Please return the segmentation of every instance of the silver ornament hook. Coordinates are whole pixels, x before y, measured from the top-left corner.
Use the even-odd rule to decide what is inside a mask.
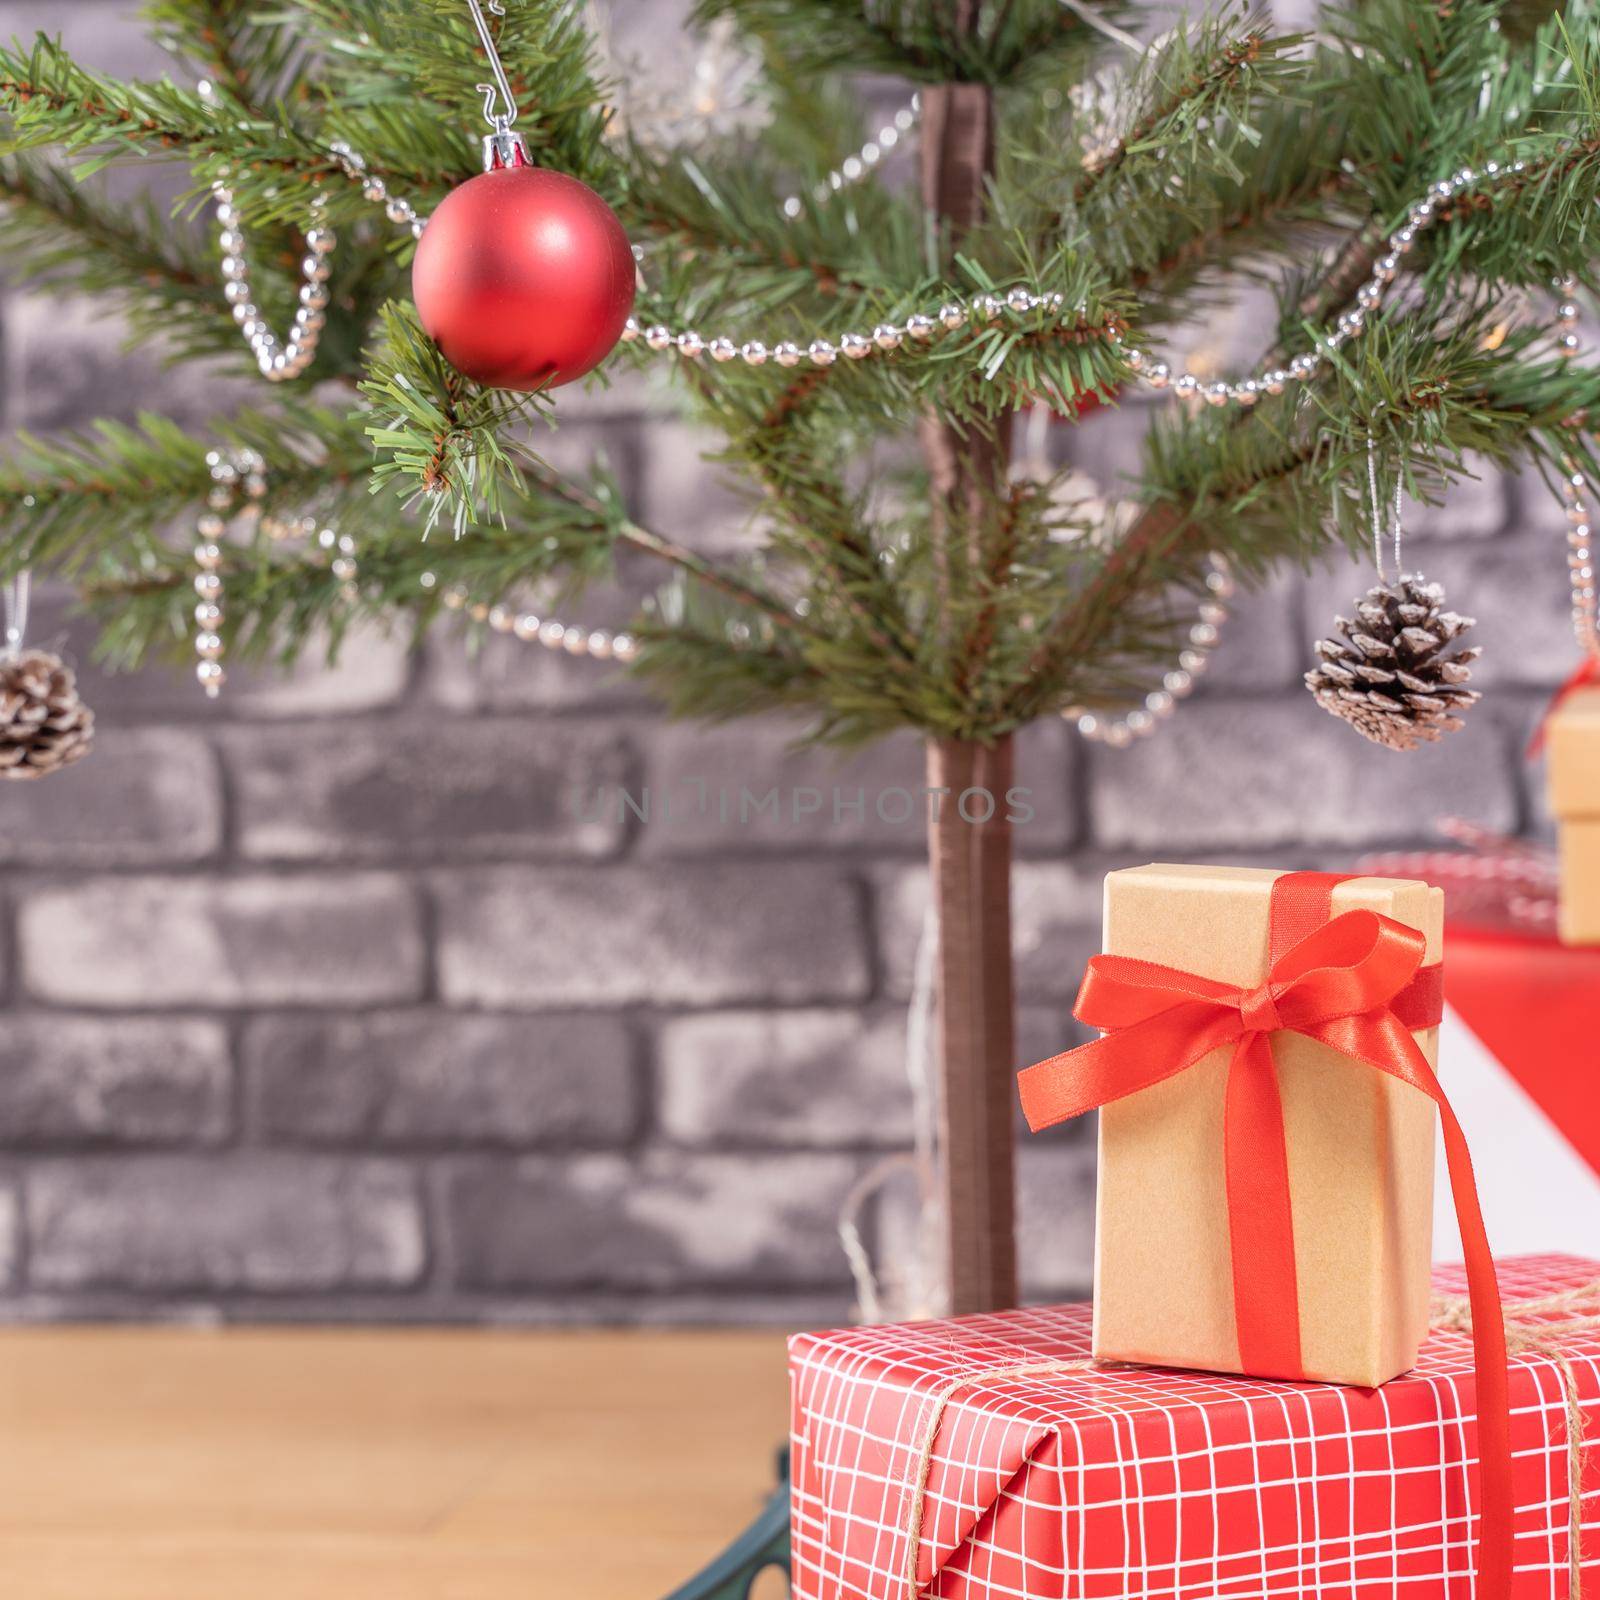
[[[31,578],[29,571],[23,570],[4,586],[3,595],[5,621],[3,659],[14,660],[20,655],[26,634],[30,602]]]
[[[492,81],[479,83],[474,86],[484,97],[483,116],[492,131],[482,140],[485,170],[530,164],[524,140],[511,130],[520,114],[484,10],[497,17],[505,17],[506,11],[500,0],[466,0],[492,75]]]

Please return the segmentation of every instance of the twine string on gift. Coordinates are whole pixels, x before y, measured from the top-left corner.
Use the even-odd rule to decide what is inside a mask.
[[[1600,1277],[1568,1290],[1506,1304],[1504,1312],[1507,1354],[1535,1356],[1550,1361],[1557,1369],[1563,1392],[1567,1439],[1569,1600],[1582,1600],[1582,1483],[1586,1425],[1568,1342],[1583,1335],[1600,1336]],[[1090,1358],[1054,1358],[1035,1361],[1006,1363],[969,1372],[946,1383],[931,1396],[907,1487],[906,1510],[901,1524],[906,1551],[903,1567],[903,1600],[919,1600],[918,1572],[932,1464],[941,1427],[952,1399],[964,1389],[1006,1380],[1073,1375],[1114,1370],[1127,1364],[1098,1362]],[[1471,1337],[1474,1330],[1471,1299],[1466,1296],[1438,1295],[1431,1301],[1429,1327],[1434,1332],[1456,1332]]]
[[[1326,873],[1290,873],[1272,884],[1268,980],[1250,990],[1150,961],[1105,955],[1091,959],[1074,1013],[1103,1036],[1026,1070],[1018,1078],[1029,1127],[1037,1131],[1178,1076],[1219,1050],[1229,1050],[1224,1116],[1226,1195],[1240,1369],[1260,1378],[1305,1379],[1286,1134],[1271,1035],[1289,1030],[1424,1093],[1437,1109],[1467,1270],[1477,1399],[1480,1525],[1477,1559],[1478,1600],[1509,1600],[1512,1574],[1514,1490],[1510,1449],[1507,1357],[1498,1285],[1465,1135],[1414,1033],[1442,1021],[1443,991],[1441,966],[1423,966],[1427,939],[1417,930],[1366,909],[1332,915],[1333,890],[1346,878]]]
[[[962,1389],[989,1382],[1082,1373],[1094,1370],[1097,1364],[1090,1358],[1053,1358],[1029,1362],[1013,1362],[969,1372],[949,1382],[933,1393],[908,1485],[907,1508],[901,1529],[907,1545],[903,1571],[905,1600],[916,1600],[919,1592],[918,1569],[929,1478],[938,1435],[949,1403]]]
[[[1586,1428],[1574,1365],[1567,1345],[1581,1335],[1600,1335],[1600,1281],[1600,1277],[1568,1290],[1504,1306],[1507,1355],[1532,1355],[1548,1360],[1555,1366],[1562,1387],[1567,1435],[1569,1600],[1581,1600],[1583,1583],[1582,1542],[1582,1478]],[[1453,1331],[1473,1335],[1471,1302],[1464,1296],[1435,1296],[1430,1310],[1430,1328],[1436,1331]]]

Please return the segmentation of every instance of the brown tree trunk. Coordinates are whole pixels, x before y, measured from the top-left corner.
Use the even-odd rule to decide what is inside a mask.
[[[961,739],[930,739],[927,748],[928,786],[934,791],[930,833],[930,857],[939,933],[938,997],[943,1179],[949,1228],[949,1275],[953,1312],[963,1313],[1011,1307],[1017,1296],[1014,1205],[1014,995],[1010,899],[1011,836],[1006,795],[1012,784],[1013,745],[1009,736],[989,745]],[[934,530],[944,589],[969,594],[982,579],[987,537],[1007,483],[1009,417],[991,431],[961,430],[930,416],[920,437],[932,480]],[[924,203],[955,243],[983,216],[986,180],[994,167],[994,114],[991,90],[979,84],[945,84],[923,89],[921,174]],[[968,30],[976,23],[976,0],[955,0],[951,26]]]
[[[1010,892],[1011,836],[1006,796],[1013,783],[1013,751],[1010,736],[988,746],[954,738],[927,742],[927,781],[930,792],[930,858],[939,933],[938,981],[942,1136],[952,1309],[956,1314],[1014,1306],[1017,1293],[1014,1229],[1013,1133],[1015,1113],[1014,997]]]
[[[946,229],[954,244],[983,216],[986,181],[993,169],[994,139],[992,90],[981,84],[952,84],[929,87],[922,94],[921,184],[924,204]],[[1006,483],[1008,419],[993,432],[958,430],[930,416],[921,427],[921,445],[931,473],[940,567],[948,586],[960,586],[950,569],[958,560],[975,570],[980,560],[984,521],[993,515],[997,489]]]

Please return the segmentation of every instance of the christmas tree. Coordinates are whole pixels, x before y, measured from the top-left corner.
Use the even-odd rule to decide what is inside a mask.
[[[800,712],[817,740],[851,745],[909,727],[925,739],[940,947],[941,1080],[955,1310],[1011,1299],[1012,974],[1007,796],[1015,731],[1056,714],[1114,746],[1156,730],[1194,684],[1231,585],[1374,534],[1378,483],[1434,499],[1476,459],[1533,463],[1566,485],[1600,471],[1586,412],[1600,400],[1600,373],[1574,355],[1572,291],[1594,285],[1593,207],[1600,190],[1600,41],[1590,4],[1558,14],[1498,0],[1370,0],[1329,10],[1315,36],[1283,34],[1239,9],[1194,18],[1142,43],[1120,7],[1058,0],[700,0],[698,25],[736,34],[743,114],[653,119],[631,107],[569,0],[247,0],[152,0],[145,12],[177,63],[163,81],[108,81],[44,38],[0,52],[6,133],[0,230],[13,271],[104,297],[181,359],[229,363],[261,378],[261,399],[196,440],[160,417],[19,444],[2,469],[0,578],[47,571],[75,585],[112,663],[188,657],[213,691],[234,658],[285,662],[375,616],[426,628],[444,611],[611,661],[657,687],[671,712],[708,719]],[[544,459],[568,379],[606,352],[609,366],[669,367],[687,408],[726,440],[720,465],[761,494],[760,547],[718,559],[641,526],[604,470],[563,475]],[[430,217],[481,168],[521,169],[577,178],[612,208],[621,232],[572,184],[538,191],[583,240],[549,291],[565,298],[527,372],[484,356],[497,341],[527,365],[530,330],[474,290],[473,252],[506,250],[492,210],[429,235]],[[1042,406],[1070,424],[1144,387],[1165,398],[1124,515],[1015,467],[1013,421]],[[1255,282],[1277,301],[1252,362],[1231,378],[1181,371],[1158,352]],[[659,564],[662,589],[625,635],[580,625],[583,591],[625,554]],[[82,752],[82,716],[61,679],[34,663],[42,708],[19,764],[43,773]],[[181,163],[193,184],[176,217],[111,201],[90,175],[125,161]],[[1414,689],[1388,673],[1380,723],[1449,727],[1460,667]],[[1360,620],[1315,684],[1332,705],[1364,695]],[[853,94],[862,73],[902,84],[904,108],[874,134]],[[1407,590],[1380,609],[1395,638],[1374,674],[1437,603]],[[1579,621],[1594,592],[1585,531],[1573,539]]]

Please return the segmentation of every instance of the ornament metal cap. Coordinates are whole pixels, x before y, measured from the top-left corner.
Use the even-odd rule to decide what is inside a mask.
[[[482,141],[483,167],[486,172],[531,166],[532,162],[523,136],[508,126],[503,126],[484,136]]]

